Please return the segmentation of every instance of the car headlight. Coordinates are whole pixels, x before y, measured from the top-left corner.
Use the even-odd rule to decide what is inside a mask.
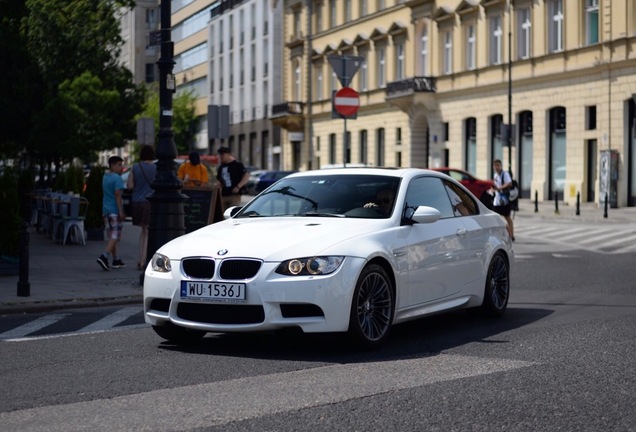
[[[340,266],[344,259],[342,256],[327,256],[321,257],[298,258],[287,260],[281,263],[276,269],[276,273],[293,276],[300,275],[304,276],[309,275],[324,275],[332,273]]]
[[[171,264],[170,260],[167,256],[157,253],[155,253],[152,258],[151,263],[153,270],[159,272],[171,272]]]

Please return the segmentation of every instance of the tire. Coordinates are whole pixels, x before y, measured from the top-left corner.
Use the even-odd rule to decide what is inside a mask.
[[[206,333],[205,331],[193,330],[177,326],[171,323],[160,326],[154,326],[152,327],[156,334],[170,342],[180,345],[189,345],[198,342]]]
[[[500,252],[494,255],[489,265],[486,281],[483,302],[480,310],[487,316],[496,317],[502,316],[507,307],[509,296],[510,285],[509,272],[509,263],[503,254]]]
[[[377,348],[387,340],[391,329],[394,315],[394,293],[392,283],[386,271],[380,266],[376,264],[370,264],[364,268],[356,284],[351,307],[348,334],[358,346],[367,349]]]

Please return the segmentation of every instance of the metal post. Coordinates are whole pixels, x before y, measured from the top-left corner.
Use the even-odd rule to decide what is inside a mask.
[[[576,214],[577,216],[580,215],[580,192],[577,192],[576,205]]]
[[[535,191],[534,206],[534,212],[537,213],[538,211],[538,191]]]
[[[512,79],[511,75],[512,69],[512,51],[511,47],[512,43],[512,30],[511,32],[512,23],[511,15],[512,15],[510,0],[507,4],[509,22],[508,29],[508,160],[509,172],[512,172],[512,144],[513,140],[512,133]]]
[[[608,217],[608,195],[606,192],[604,200],[604,212],[603,217],[606,218]]]
[[[555,214],[559,214],[558,201],[558,191],[556,190],[555,189],[554,194],[555,210]]]
[[[348,117],[344,116],[344,125],[343,146],[343,167],[346,167],[347,159],[348,142],[347,135],[347,118]]]
[[[150,260],[156,251],[167,242],[185,233],[185,228],[183,203],[188,197],[180,193],[182,182],[176,177],[176,165],[174,161],[177,153],[172,126],[173,107],[172,94],[175,90],[176,85],[172,72],[174,64],[173,55],[174,44],[171,40],[171,0],[161,0],[161,56],[158,62],[160,84],[159,131],[156,149],[156,155],[158,159],[155,178],[151,185],[153,192],[148,198],[151,204],[147,253],[147,259]],[[143,272],[139,279],[143,283]]]
[[[17,296],[22,297],[30,297],[29,269],[29,235],[28,228],[29,224],[25,221],[22,221],[19,234],[19,279],[17,285]]]

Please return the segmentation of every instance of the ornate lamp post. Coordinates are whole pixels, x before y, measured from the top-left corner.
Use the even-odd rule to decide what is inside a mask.
[[[147,256],[149,260],[162,245],[185,233],[184,212],[183,203],[188,197],[180,193],[182,182],[176,177],[176,165],[174,161],[177,155],[172,126],[173,105],[172,94],[175,90],[176,84],[172,72],[174,64],[173,57],[174,44],[171,40],[171,0],[161,0],[161,56],[158,62],[160,86],[160,108],[158,141],[155,152],[158,159],[156,175],[151,185],[154,191],[148,198],[151,204]],[[139,279],[143,283],[143,273]]]

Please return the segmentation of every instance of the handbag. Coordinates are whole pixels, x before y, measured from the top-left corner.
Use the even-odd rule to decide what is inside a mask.
[[[510,171],[510,176],[512,180],[512,185],[510,189],[508,190],[508,194],[510,202],[516,201],[517,200],[519,196],[519,192],[518,183],[513,177],[511,172]]]

